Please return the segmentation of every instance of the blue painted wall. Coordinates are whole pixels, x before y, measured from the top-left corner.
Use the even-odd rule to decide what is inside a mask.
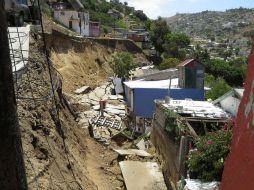
[[[133,89],[134,93],[134,112],[136,116],[138,116],[146,118],[152,118],[155,110],[155,105],[154,100],[157,99],[165,99],[165,98],[168,94],[168,89],[146,89],[136,88],[138,89]],[[189,98],[193,100],[202,101],[204,100],[204,90],[200,89],[171,89],[170,92],[170,97],[176,100],[183,100],[187,98]],[[125,97],[128,99],[131,97]]]

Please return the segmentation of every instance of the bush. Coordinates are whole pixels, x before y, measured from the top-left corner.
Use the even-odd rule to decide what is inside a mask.
[[[187,160],[188,168],[190,173],[190,177],[194,179],[199,179],[203,181],[221,181],[221,179],[224,167],[224,162],[226,158],[230,151],[230,145],[232,137],[232,131],[229,129],[225,130],[221,130],[214,132],[207,133],[206,135],[198,138],[195,144],[196,146],[196,150],[190,152],[188,162]]]
[[[228,84],[234,86],[242,86],[244,81],[247,65],[245,64],[238,65],[238,61],[234,61],[228,62],[221,60],[214,59],[206,62],[205,63],[205,68],[207,73],[210,74],[211,74],[216,77],[223,77]]]
[[[111,60],[110,64],[113,70],[117,77],[124,78],[128,79],[130,74],[130,71],[136,67],[136,66],[133,59],[133,55],[127,52],[122,52],[118,53],[117,52],[114,56],[113,54],[112,62]]]
[[[206,93],[206,99],[210,99],[215,100],[225,94],[232,89],[225,81],[223,78],[215,78],[214,76],[205,74],[205,85],[211,88],[211,90]]]

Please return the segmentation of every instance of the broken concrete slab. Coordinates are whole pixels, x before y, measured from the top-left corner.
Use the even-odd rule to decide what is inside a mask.
[[[93,105],[93,110],[97,111],[100,110],[100,105],[95,105],[94,107]]]
[[[141,139],[136,145],[140,150],[146,150],[146,144],[144,140],[145,139]]]
[[[74,91],[74,93],[78,95],[83,94],[89,93],[91,90],[92,89],[88,86],[84,86]]]
[[[125,110],[125,105],[121,104],[117,105],[118,106],[114,105],[108,104],[107,103],[106,108],[116,109],[121,110]]]
[[[118,99],[117,95],[110,95],[109,98],[111,100],[117,100]]]
[[[125,110],[114,109],[110,108],[107,108],[104,110],[110,114],[116,114],[122,116],[124,116],[126,114]]]
[[[124,156],[127,155],[135,155],[143,157],[152,157],[152,155],[143,150],[134,149],[120,150],[115,150],[114,148],[114,152],[115,151],[120,155]]]
[[[167,188],[164,181],[163,175],[159,168],[158,164],[154,162],[149,162],[129,161],[123,161],[119,163],[123,175],[127,190],[167,190]]]

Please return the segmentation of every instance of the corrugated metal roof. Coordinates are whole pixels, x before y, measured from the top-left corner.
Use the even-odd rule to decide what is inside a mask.
[[[172,110],[179,114],[189,114],[193,117],[206,118],[212,118],[210,119],[217,118],[228,118],[228,114],[220,108],[216,106],[209,102],[205,101],[201,101],[185,100],[171,100],[168,104],[164,103],[163,106],[168,109],[171,110]]]
[[[167,80],[151,81],[146,81],[140,80],[124,82],[124,84],[128,87],[132,89],[138,88],[153,89],[169,89],[170,79]],[[171,79],[171,88],[178,88],[178,78],[173,78],[175,79]]]

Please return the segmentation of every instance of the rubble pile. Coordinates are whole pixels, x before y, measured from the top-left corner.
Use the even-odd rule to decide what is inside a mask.
[[[110,145],[110,139],[125,129],[122,119],[126,116],[125,104],[124,99],[122,95],[112,95],[112,91],[114,87],[111,82],[106,82],[106,83],[98,87],[93,90],[87,90],[91,88],[85,86],[80,88],[76,90],[74,98],[78,101],[79,104],[90,107],[90,109],[80,113],[79,116],[80,116],[79,123],[83,128],[91,127],[90,131],[92,136],[99,142],[105,145]],[[104,103],[103,114],[102,112],[100,103]]]

